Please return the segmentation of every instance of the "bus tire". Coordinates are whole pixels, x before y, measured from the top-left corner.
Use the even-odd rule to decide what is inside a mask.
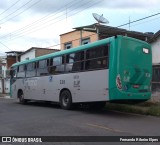
[[[72,98],[71,94],[69,90],[63,90],[60,94],[60,105],[62,109],[68,110],[72,109],[72,105],[73,107],[72,102]]]
[[[28,100],[24,99],[24,95],[22,90],[20,90],[18,91],[18,95],[19,103],[22,104],[26,104],[28,102],[26,101]]]

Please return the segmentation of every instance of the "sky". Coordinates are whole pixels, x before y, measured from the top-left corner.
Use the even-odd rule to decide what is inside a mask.
[[[105,17],[109,22],[107,25],[115,27],[129,22],[129,20],[132,21],[146,17],[155,14],[160,13],[160,0],[58,0],[1,0],[0,5],[0,56],[5,54],[5,52],[12,51],[24,51],[32,47],[40,47],[47,48],[60,49],[60,36],[58,35],[74,30],[71,28],[88,25],[95,23],[97,21],[93,18],[92,13],[96,13]],[[160,28],[160,14],[149,18],[132,24],[121,27],[128,30],[143,32],[151,32],[156,33]]]

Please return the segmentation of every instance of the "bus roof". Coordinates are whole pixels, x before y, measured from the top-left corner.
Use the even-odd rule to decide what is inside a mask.
[[[16,63],[12,65],[12,67],[20,65],[29,63],[34,62],[41,60],[47,59],[50,58],[59,56],[72,53],[77,52],[82,50],[86,50],[93,47],[109,43],[115,39],[115,36],[112,37],[104,39],[91,43],[84,45],[83,45],[76,47],[65,50],[60,51],[56,52],[41,56],[28,60]],[[117,38],[120,38],[125,37],[129,39],[129,38],[132,39],[136,40],[138,39],[136,39],[129,37],[118,35]],[[138,41],[144,42],[140,40],[139,40]]]

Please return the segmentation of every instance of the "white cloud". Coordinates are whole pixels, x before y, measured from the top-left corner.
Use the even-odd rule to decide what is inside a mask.
[[[100,5],[110,9],[118,8],[119,9],[131,9],[131,8],[135,9],[139,9],[143,10],[143,9],[156,7],[159,8],[160,1],[158,0],[146,0],[148,1],[144,0],[105,0],[104,3],[103,3]]]
[[[25,28],[23,32],[20,31],[20,33],[15,33],[8,35],[8,34],[14,30],[12,30],[14,27],[15,31],[17,28],[21,28],[21,26],[25,26],[26,25],[25,22],[18,23],[18,26],[17,23],[9,23],[3,27],[2,32],[3,33],[7,34],[7,36],[4,40],[1,38],[5,44],[12,50],[26,50],[33,46],[38,47],[47,47],[55,45],[60,43],[59,39],[60,41],[59,35],[61,34],[72,30],[73,26],[70,19],[67,19],[67,21],[65,20],[57,22],[52,25],[44,26],[43,25],[40,27],[37,26],[38,29],[36,29],[36,27],[33,29],[28,29],[31,31],[25,31]],[[11,24],[13,28],[10,28]],[[39,31],[34,31],[37,30]],[[40,28],[42,29],[39,29]],[[24,33],[25,32],[27,33]],[[60,46],[59,47],[60,49]]]

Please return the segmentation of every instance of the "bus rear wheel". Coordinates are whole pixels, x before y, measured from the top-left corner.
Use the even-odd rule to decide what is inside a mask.
[[[26,104],[27,102],[26,98],[25,100],[24,97],[23,91],[19,90],[21,91],[18,91],[18,95],[19,103],[22,104]]]
[[[68,110],[72,109],[72,105],[73,107],[72,102],[72,98],[71,93],[67,90],[63,90],[60,95],[60,105],[62,109]]]

